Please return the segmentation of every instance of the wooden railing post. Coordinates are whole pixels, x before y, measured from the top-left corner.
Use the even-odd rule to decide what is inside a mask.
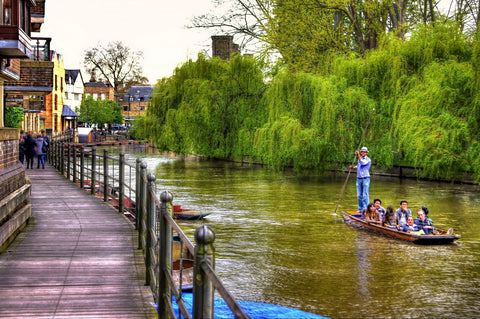
[[[202,267],[202,263],[208,263],[214,270],[214,250],[213,243],[215,239],[215,233],[209,226],[203,225],[196,229],[194,236],[196,244],[195,249],[194,263],[193,308],[193,318],[198,318],[209,319],[213,318],[214,287],[212,282],[205,273]]]
[[[159,259],[158,268],[158,297],[157,295],[158,312],[159,318],[168,318],[169,314],[167,304],[171,302],[171,290],[167,282],[167,278],[166,274],[167,272],[171,274],[172,270],[172,241],[173,239],[172,228],[165,218],[165,215],[169,214],[168,205],[173,199],[173,195],[167,191],[163,191],[160,195],[161,205],[159,215],[157,219],[159,234],[157,237],[160,241],[158,248],[158,261]]]
[[[91,194],[94,195],[96,194],[96,176],[95,172],[96,166],[96,147],[92,147],[91,156],[92,156],[91,163]]]
[[[141,183],[141,166],[142,162],[140,158],[141,157],[137,157],[136,161],[135,174],[136,172],[135,179],[136,183],[135,188],[135,211],[136,219],[135,228],[138,232],[139,228],[139,216],[141,197],[140,198],[141,192],[140,193]]]
[[[148,174],[148,178],[146,196],[146,204],[147,208],[146,213],[146,227],[145,232],[146,240],[145,255],[147,271],[146,272],[146,285],[150,285],[151,280],[151,276],[150,271],[152,266],[151,262],[152,258],[151,253],[154,248],[155,243],[153,241],[152,231],[154,230],[153,227],[154,226],[153,221],[155,214],[156,210],[155,197],[155,184],[156,178],[154,173]]]
[[[83,145],[82,145],[80,149],[80,188],[84,190],[84,186],[85,176],[84,177],[85,171],[84,167],[85,163],[85,149]]]
[[[72,176],[73,178],[72,182],[75,183],[76,183],[77,177],[77,150],[76,145],[73,144],[71,145],[72,149],[72,154],[73,152],[72,159]]]
[[[124,193],[125,173],[125,163],[124,165],[125,160],[125,156],[123,152],[119,152],[119,184],[118,189],[119,195],[118,204],[118,209],[119,213],[123,213],[124,211]]]
[[[104,179],[103,178],[104,183],[103,188],[104,196],[103,200],[106,202],[108,202],[108,192],[109,188],[108,181],[108,150],[106,149],[104,149],[103,161],[103,165]]]

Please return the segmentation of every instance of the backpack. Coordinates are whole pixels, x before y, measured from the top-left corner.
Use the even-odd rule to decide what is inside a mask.
[[[44,141],[42,144],[42,153],[45,154],[47,153],[48,149],[46,142]]]

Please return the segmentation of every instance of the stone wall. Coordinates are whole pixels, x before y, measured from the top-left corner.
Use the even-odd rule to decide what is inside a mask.
[[[18,159],[19,139],[19,130],[10,128],[0,128],[0,200],[21,187],[25,184],[25,171]]]
[[[6,128],[0,128],[0,251],[6,248],[16,235],[24,226],[31,216],[30,195],[30,185],[26,184],[25,174],[25,170],[19,161],[18,157],[20,133],[18,129]]]

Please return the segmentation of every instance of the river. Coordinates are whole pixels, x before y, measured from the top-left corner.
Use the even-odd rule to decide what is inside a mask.
[[[335,210],[346,176],[315,176],[299,177],[290,172],[276,172],[262,167],[215,161],[202,161],[142,153],[126,154],[126,159],[133,164],[139,155],[156,176],[158,191],[169,190],[174,196],[174,203],[186,208],[208,210],[213,213],[203,221],[179,223],[191,239],[195,229],[204,223],[212,227],[216,233],[215,248],[215,268],[222,281],[236,299],[277,304],[334,318],[464,318],[480,317],[480,199],[478,186],[373,176],[369,196],[381,199],[384,207],[391,205],[397,210],[400,200],[407,200],[414,215],[421,206],[427,206],[430,211],[429,216],[437,227],[445,229],[452,227],[463,237],[453,244],[438,246],[420,246],[376,235],[344,224],[340,211],[356,209],[355,176],[351,176],[337,212]]]

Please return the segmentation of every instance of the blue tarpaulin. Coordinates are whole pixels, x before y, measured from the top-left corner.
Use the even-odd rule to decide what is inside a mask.
[[[282,319],[303,318],[307,319],[312,318],[328,318],[319,315],[277,305],[247,301],[237,301],[240,306],[247,315],[249,315],[251,319]],[[226,302],[219,298],[215,298],[214,303],[214,319],[226,319],[235,318],[235,317],[226,303]],[[193,303],[193,293],[182,293],[182,297],[191,316],[192,315]],[[173,296],[173,306],[178,319],[178,312],[179,314],[178,306]]]

